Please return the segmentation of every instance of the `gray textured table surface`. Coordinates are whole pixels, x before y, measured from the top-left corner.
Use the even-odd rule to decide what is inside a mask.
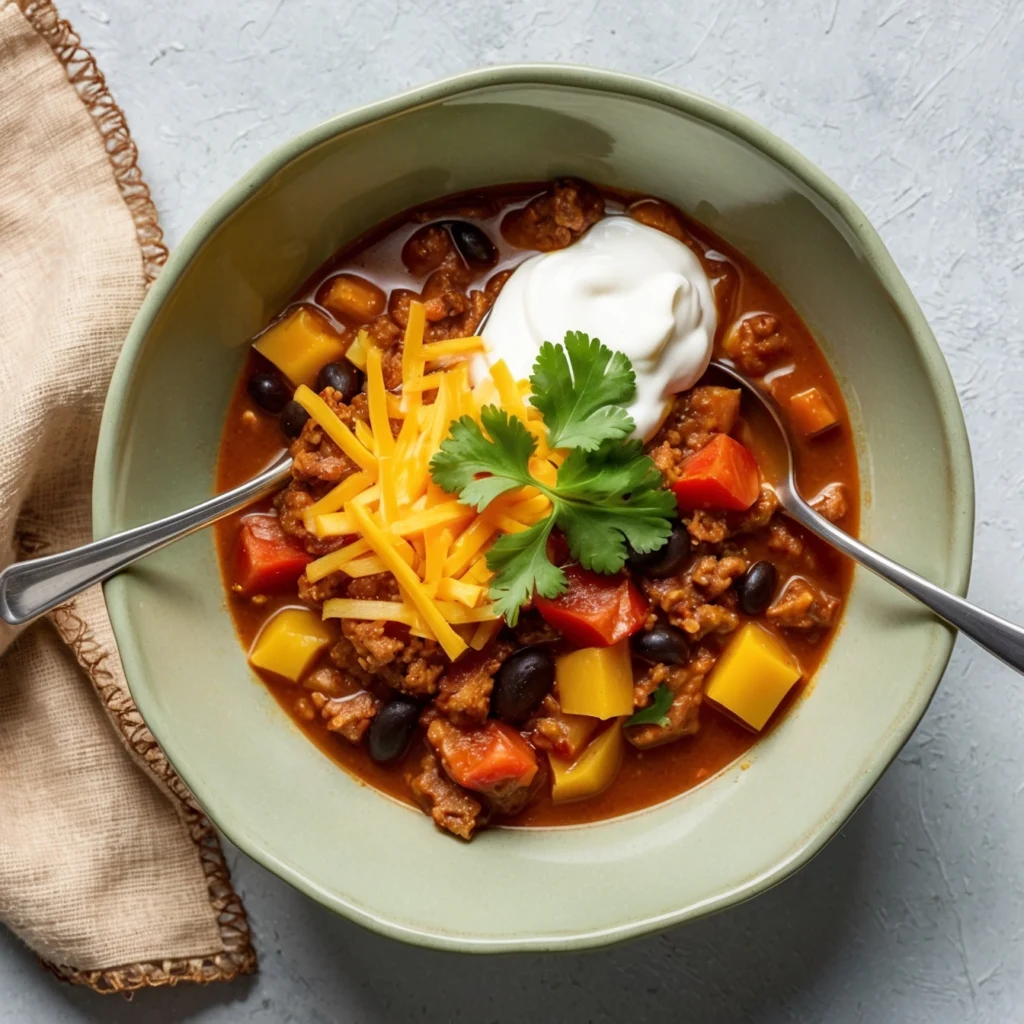
[[[1024,287],[1024,5],[1014,0],[823,0],[695,2],[691,0],[576,0],[411,0],[256,0],[228,5],[191,0],[141,6],[134,0],[68,0],[61,6],[97,57],[128,118],[172,246],[204,208],[270,147],[334,112],[467,67],[528,59],[578,61],[641,73],[704,92],[753,116],[801,149],[850,192],[877,225],[937,332],[964,402],[979,492],[973,598],[1024,622],[1022,531],[1024,524]],[[56,985],[9,935],[0,935],[0,1019],[14,1021],[357,1021],[424,1020],[964,1022],[1024,1020],[1024,688],[1013,674],[960,642],[939,694],[907,748],[840,837],[802,873],[761,898],[713,919],[611,950],[582,955],[474,959],[405,948],[337,919],[231,850],[231,866],[249,912],[262,963],[259,976],[230,986],[144,993],[130,1003]]]

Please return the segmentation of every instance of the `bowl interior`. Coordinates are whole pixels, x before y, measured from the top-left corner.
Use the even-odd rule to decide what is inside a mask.
[[[775,280],[819,338],[844,389],[858,433],[863,493],[862,534],[867,541],[954,590],[966,588],[972,509],[969,457],[956,399],[944,364],[911,296],[861,213],[792,151],[747,121],[704,101],[654,84],[581,69],[532,68],[477,73],[335,120],[270,156],[204,217],[175,254],[139,315],[114,378],[103,426],[95,486],[95,526],[99,536],[175,511],[210,495],[223,414],[250,335],[274,313],[303,279],[343,242],[400,209],[462,188],[571,174],[668,198],[739,247]],[[858,573],[842,628],[811,693],[753,753],[747,771],[735,765],[683,797],[623,819],[572,829],[491,831],[465,846],[435,831],[419,814],[379,795],[343,773],[302,736],[247,667],[224,603],[210,532],[180,542],[106,584],[107,600],[133,695],[158,741],[216,823],[244,850],[327,905],[394,936],[457,949],[553,948],[610,941],[737,901],[778,880],[822,846],[885,768],[927,705],[950,650],[949,631],[880,582]]]

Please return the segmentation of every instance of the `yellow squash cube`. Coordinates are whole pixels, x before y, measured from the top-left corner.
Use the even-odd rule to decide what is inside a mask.
[[[249,654],[249,661],[256,668],[271,672],[296,683],[305,675],[321,651],[333,641],[334,637],[328,625],[323,622],[319,615],[307,609],[288,608],[281,611],[266,624],[256,639]]]
[[[591,742],[577,759],[571,762],[551,754],[549,758],[552,771],[552,800],[557,804],[591,797],[605,790],[615,778],[621,764],[624,750],[621,723],[615,722]]]
[[[285,318],[272,326],[254,342],[254,348],[277,367],[296,386],[304,384],[313,388],[318,371],[328,363],[341,359],[345,355],[346,344],[340,335],[330,327],[324,319],[306,307],[299,307]]]
[[[762,626],[750,621],[734,635],[710,674],[705,690],[705,695],[754,730],[761,730],[795,682],[801,677],[801,671],[796,659],[780,638]]]
[[[633,711],[633,677],[628,639],[609,647],[579,649],[556,659],[556,686],[560,705],[565,714],[584,715],[604,719],[631,715]]]

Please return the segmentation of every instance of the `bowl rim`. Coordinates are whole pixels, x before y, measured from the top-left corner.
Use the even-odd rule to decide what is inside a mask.
[[[419,107],[496,86],[542,85],[611,94],[665,107],[722,129],[768,157],[797,178],[835,211],[861,246],[872,272],[889,296],[912,341],[934,393],[949,464],[954,505],[948,561],[948,588],[963,596],[967,591],[973,551],[974,489],[972,462],[965,422],[948,365],[917,302],[876,230],[845,191],[800,152],[746,115],[696,93],[636,75],[573,64],[519,63],[462,72],[341,113],[294,136],[261,159],[201,215],[174,251],[146,297],[127,336],[114,371],[103,410],[95,458],[92,503],[94,537],[105,537],[116,530],[118,449],[128,394],[146,337],[165,300],[194,255],[235,211],[291,160],[338,135]],[[950,657],[956,633],[951,627],[938,629],[935,656],[922,678],[930,679],[902,720],[891,730],[869,768],[838,798],[829,816],[795,840],[791,852],[755,878],[702,903],[609,928],[553,936],[525,935],[483,938],[430,932],[401,925],[322,889],[316,882],[281,862],[250,837],[244,822],[176,758],[174,737],[162,734],[160,709],[145,688],[132,686],[131,680],[144,678],[129,644],[121,657],[132,698],[170,761],[217,827],[246,855],[321,904],[385,936],[429,948],[481,953],[578,949],[606,945],[701,917],[744,901],[776,885],[810,861],[838,831],[881,778],[927,710]],[[115,601],[108,609],[115,636],[130,632]]]

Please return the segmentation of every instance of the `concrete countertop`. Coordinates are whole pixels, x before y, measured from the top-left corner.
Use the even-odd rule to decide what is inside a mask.
[[[970,595],[982,604],[1024,622],[1024,429],[1024,189],[1024,6],[1011,0],[930,0],[747,2],[552,0],[378,0],[252,0],[234,5],[191,0],[141,6],[134,0],[65,0],[61,7],[96,56],[129,120],[171,246],[205,207],[271,147],[311,124],[346,108],[469,67],[522,60],[575,61],[640,73],[705,93],[752,116],[795,145],[848,190],[878,227],[935,329],[962,397],[974,455],[978,490],[976,561]],[[1005,1022],[1024,1018],[1024,686],[1015,675],[961,640],[931,710],[897,761],[841,835],[803,872],[764,896],[718,917],[617,948],[582,955],[470,958],[406,948],[335,918],[231,849],[227,856],[251,917],[262,972],[233,985],[146,992],[129,1002],[58,985],[8,933],[0,934],[0,1019],[13,1022],[328,1021],[654,1021]]]

